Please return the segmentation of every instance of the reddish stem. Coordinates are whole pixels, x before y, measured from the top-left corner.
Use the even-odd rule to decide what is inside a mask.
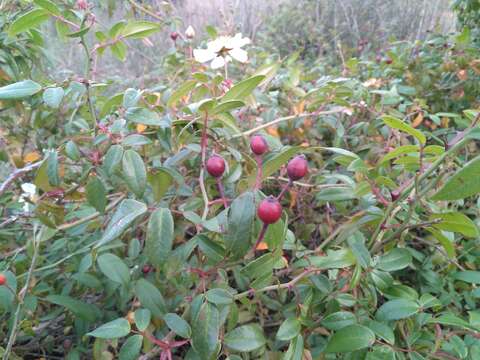
[[[262,156],[260,155],[256,155],[255,158],[256,158],[257,168],[257,173],[255,185],[254,191],[260,189],[262,180]]]
[[[283,197],[287,190],[293,185],[293,182],[290,178],[287,184],[285,184],[285,185],[280,193],[277,197],[277,200],[280,201]]]
[[[217,186],[218,190],[225,208],[229,207],[228,206],[228,202],[225,196],[224,189],[223,185],[220,178],[216,178]]]
[[[264,222],[261,230],[259,234],[259,236],[252,250],[252,251],[254,254],[258,246],[263,240],[265,236],[269,224],[265,223]]]

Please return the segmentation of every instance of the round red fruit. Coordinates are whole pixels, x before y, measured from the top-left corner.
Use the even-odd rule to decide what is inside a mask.
[[[179,36],[179,33],[175,31],[170,33],[170,38],[174,41],[176,41]]]
[[[4,274],[0,274],[0,286],[2,286],[6,284],[7,283],[7,279],[5,275]]]
[[[207,170],[210,175],[217,178],[222,176],[225,170],[226,164],[225,166],[225,161],[222,157],[217,155],[214,155],[208,159],[206,165]]]
[[[269,197],[261,201],[258,207],[257,212],[258,216],[263,223],[267,224],[272,224],[276,222],[280,219],[282,212],[282,207],[277,199],[273,196],[269,196]]]
[[[148,274],[152,269],[150,265],[144,265],[142,269],[142,271],[144,274]]]
[[[291,180],[298,180],[302,178],[307,174],[308,170],[308,163],[306,159],[303,155],[299,155],[290,160],[287,166],[287,170],[288,176]]]
[[[253,153],[257,155],[262,155],[268,151],[269,150],[268,145],[264,137],[260,135],[254,135],[250,140],[250,147]]]

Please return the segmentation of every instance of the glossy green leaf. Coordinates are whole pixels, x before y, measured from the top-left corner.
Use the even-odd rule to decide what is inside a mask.
[[[59,295],[50,295],[45,298],[46,301],[66,308],[76,316],[89,322],[93,322],[101,316],[99,309],[94,305],[78,300],[69,296]]]
[[[169,209],[163,208],[159,208],[152,213],[148,222],[145,248],[145,252],[150,262],[157,267],[161,267],[168,258],[172,248],[174,232],[174,225],[173,218]]]
[[[210,359],[216,351],[219,340],[220,326],[220,315],[215,305],[208,303],[203,304],[195,317],[192,321],[192,336],[191,343],[194,350],[199,355],[201,359]]]
[[[40,8],[36,8],[22,15],[15,20],[11,25],[9,29],[9,35],[12,36],[17,34],[31,29],[36,27],[48,19],[50,16],[48,11]]]
[[[473,221],[464,214],[459,212],[448,212],[450,213],[434,214],[430,215],[430,220],[438,220],[439,222],[432,225],[436,229],[460,233],[466,237],[477,237],[479,233],[477,227]]]
[[[34,3],[38,6],[46,10],[52,14],[57,16],[61,15],[60,9],[59,9],[57,5],[55,5],[52,1],[48,0],[34,0]]]
[[[294,338],[299,334],[301,329],[301,325],[298,319],[293,317],[289,318],[287,318],[280,326],[277,332],[276,337],[277,339],[282,341],[286,341],[290,340]]]
[[[145,204],[131,199],[126,199],[121,202],[111,219],[106,228],[104,232],[102,237],[95,247],[97,248],[110,242],[118,237],[129,227],[132,222],[147,211],[147,208]]]
[[[379,321],[383,321],[398,320],[402,319],[407,318],[415,314],[419,311],[420,307],[418,303],[414,301],[405,299],[395,299],[389,301],[385,303],[377,310],[376,317]]]
[[[238,83],[225,93],[221,100],[223,104],[224,103],[231,100],[242,100],[249,96],[253,91],[262,81],[266,77],[263,75],[256,75],[252,77],[242,81]]]
[[[253,228],[253,222],[255,215],[254,195],[250,192],[245,192],[232,202],[228,215],[228,227],[227,232],[224,237],[225,244],[228,251],[229,251],[237,258],[239,258],[246,254],[251,247],[251,240]]]
[[[103,183],[97,176],[92,176],[89,180],[86,187],[86,193],[88,202],[99,212],[103,214],[105,210],[107,203],[107,192]]]
[[[118,319],[114,320],[103,325],[93,331],[86,334],[86,335],[99,338],[108,339],[114,339],[118,338],[123,337],[129,334],[131,329],[128,321],[122,317]]]
[[[191,328],[189,324],[182,318],[176,314],[174,313],[169,313],[164,316],[164,320],[169,328],[178,335],[184,338],[190,338],[191,336]]]
[[[377,266],[378,269],[389,272],[403,269],[404,268],[411,264],[412,260],[412,256],[408,250],[403,248],[395,248],[380,257]]]
[[[151,311],[147,309],[137,309],[134,314],[135,325],[139,331],[145,331],[149,325],[151,320]]]
[[[120,284],[127,285],[130,281],[130,274],[129,269],[122,259],[115,255],[110,253],[106,253],[99,256],[97,260],[99,268],[103,274],[111,280]]]
[[[266,341],[261,327],[255,324],[251,324],[247,325],[241,326],[227,333],[224,338],[224,344],[229,348],[235,351],[244,352],[248,352],[253,351],[265,345]]]
[[[420,131],[412,127],[408,124],[401,120],[392,116],[384,115],[382,118],[386,125],[392,128],[405,132],[414,137],[423,145],[426,143],[426,138],[424,134]]]
[[[41,85],[40,85],[35,82],[31,80],[25,80],[19,82],[4,86],[0,88],[0,100],[9,100],[20,99],[28,97],[34,95],[42,89]]]
[[[160,24],[148,21],[143,21],[139,20],[137,21],[130,21],[121,31],[121,35],[125,38],[129,38],[138,39],[147,37],[160,30],[161,28]]]
[[[122,162],[123,178],[127,184],[130,190],[138,197],[142,197],[146,187],[146,181],[147,177],[146,172],[145,165],[142,158],[136,151],[132,150],[126,150],[123,156]]]
[[[144,307],[151,311],[152,315],[161,319],[166,312],[166,307],[164,299],[159,289],[150,282],[144,279],[141,279],[136,282],[135,287],[135,293],[143,307]]]
[[[464,165],[452,176],[450,176],[442,187],[432,198],[433,201],[448,200],[459,200],[480,193],[480,157],[476,157]]]
[[[57,109],[59,107],[62,100],[64,96],[64,92],[63,88],[59,87],[56,87],[52,88],[47,88],[43,93],[43,100],[49,107]]]
[[[120,349],[119,356],[119,360],[134,360],[138,359],[140,354],[143,342],[143,335],[132,335],[125,341]]]
[[[344,327],[335,333],[330,339],[324,352],[331,353],[341,353],[357,351],[358,350],[369,347],[375,342],[375,334],[368,328],[362,325],[351,325]]]
[[[346,326],[352,325],[357,323],[356,317],[353,313],[345,311],[339,311],[328,315],[321,321],[321,325],[326,328],[330,330],[338,330]]]
[[[233,295],[228,291],[224,289],[218,288],[214,288],[216,289],[210,289],[205,295],[207,300],[212,303],[218,305],[227,305],[232,303],[233,301]]]

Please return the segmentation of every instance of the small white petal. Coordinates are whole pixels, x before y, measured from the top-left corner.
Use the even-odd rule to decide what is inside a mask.
[[[248,61],[248,53],[244,50],[239,48],[235,48],[230,51],[229,52],[230,55],[236,60],[240,62],[244,63]]]
[[[211,68],[213,69],[217,69],[223,67],[225,64],[225,60],[222,56],[218,56],[214,58],[211,64]]]
[[[190,25],[191,26],[188,26],[185,32],[185,34],[187,38],[191,38],[195,37],[195,32],[194,28]]]
[[[232,39],[231,37],[231,48],[237,48],[242,47],[251,43],[250,39],[246,37],[244,38],[242,38],[242,34],[241,33],[237,33]]]
[[[196,61],[202,63],[207,62],[215,58],[216,54],[216,53],[208,49],[194,49],[193,52],[194,57]]]
[[[29,195],[35,195],[36,191],[36,187],[34,184],[30,183],[23,183],[21,186],[23,192]]]

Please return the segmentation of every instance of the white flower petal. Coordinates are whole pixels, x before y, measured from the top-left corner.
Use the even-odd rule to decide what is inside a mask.
[[[216,54],[216,53],[208,49],[194,49],[193,52],[194,57],[196,61],[202,63],[207,62],[215,58]]]
[[[213,69],[217,69],[223,67],[225,64],[225,60],[222,56],[218,56],[214,58],[211,64],[211,68]]]
[[[231,48],[239,48],[244,46],[250,44],[250,39],[246,37],[244,38],[242,38],[242,34],[241,33],[237,33],[232,39],[231,37],[230,45],[231,43]]]
[[[23,192],[29,195],[35,195],[36,191],[36,186],[32,183],[23,183],[21,186]]]
[[[240,62],[244,63],[248,61],[248,55],[247,51],[244,50],[239,48],[235,48],[230,51],[229,52],[230,55],[236,60]]]
[[[188,26],[185,32],[185,34],[187,38],[191,38],[195,37],[195,32],[194,28],[190,25],[191,26]]]

